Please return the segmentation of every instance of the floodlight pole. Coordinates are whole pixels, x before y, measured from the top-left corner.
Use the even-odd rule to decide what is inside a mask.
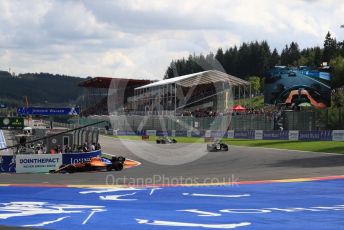
[[[174,86],[175,90],[174,88],[175,94],[175,98],[174,96],[175,104],[174,102],[175,106],[174,113],[176,117],[176,105],[177,107],[176,103],[176,99],[177,95],[176,95],[177,93],[176,88],[176,84],[174,84]]]

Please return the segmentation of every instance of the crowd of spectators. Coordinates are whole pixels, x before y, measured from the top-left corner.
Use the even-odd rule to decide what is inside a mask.
[[[74,153],[89,152],[102,149],[99,143],[90,143],[86,142],[82,145],[74,145],[72,146],[66,145],[62,147],[61,145],[58,145],[54,148],[50,149],[50,153],[54,154],[55,153]]]
[[[32,144],[23,144],[19,147],[17,151],[19,154],[23,152],[31,154],[55,154],[70,153],[74,153],[89,152],[101,149],[101,145],[98,143],[92,143],[88,144],[88,142],[86,142],[82,145],[75,145],[71,146],[67,145],[61,146],[62,145],[57,145],[49,150],[48,150],[47,146],[43,143],[39,143],[35,144],[31,143]]]

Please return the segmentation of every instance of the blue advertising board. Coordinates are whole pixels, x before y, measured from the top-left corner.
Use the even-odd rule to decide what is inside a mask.
[[[187,135],[187,131],[176,131],[175,134],[176,137],[186,137]]]
[[[99,150],[95,151],[82,153],[71,153],[63,154],[62,157],[62,162],[63,164],[67,164],[82,163],[88,161],[93,157],[96,157],[101,155],[101,151]]]
[[[139,132],[132,131],[118,130],[117,133],[118,136],[136,136],[145,135],[145,131]]]
[[[7,105],[3,104],[0,104],[0,109],[4,109],[7,108]]]
[[[210,136],[211,137],[219,138],[224,137],[227,133],[228,132],[222,131],[211,131]]]
[[[171,136],[171,132],[169,131],[163,131],[157,130],[156,132],[156,136]]]
[[[203,137],[205,133],[204,131],[192,131],[191,133],[191,137]]]
[[[289,138],[289,131],[263,131],[263,139],[266,140],[288,140]]]
[[[17,109],[17,114],[22,116],[25,115],[79,115],[80,113],[80,109],[78,108],[51,108],[33,107],[21,107]]]
[[[96,151],[81,153],[74,153],[62,154],[62,164],[68,164],[81,163],[89,160],[93,157],[97,157],[101,155],[101,150],[96,150]],[[0,173],[3,172],[16,172],[16,159],[12,156],[0,156]],[[24,155],[27,156],[34,156],[38,158],[40,156],[45,156],[41,154],[39,155],[40,154],[36,155]],[[51,155],[47,154],[49,155],[45,155],[49,157],[55,155]]]
[[[255,130],[244,130],[240,131],[236,130],[234,132],[234,138],[245,139],[254,139],[255,137]]]
[[[332,141],[332,131],[330,130],[320,130],[318,131],[299,131],[299,140],[310,141]]]
[[[12,156],[0,156],[0,173],[3,172],[16,172],[16,167],[15,158]]]

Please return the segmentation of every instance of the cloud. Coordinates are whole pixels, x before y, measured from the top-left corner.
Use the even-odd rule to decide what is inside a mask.
[[[144,0],[92,1],[53,0],[43,1],[5,0],[0,2],[0,69],[10,68],[18,72],[47,72],[83,76],[118,76],[132,78],[144,78],[161,79],[170,61],[193,54],[215,52],[218,47],[226,48],[245,42],[267,40],[272,48],[282,49],[287,42],[296,41],[303,47],[322,45],[327,30],[337,36],[337,40],[343,40],[344,30],[340,28],[344,11],[344,5],[340,0],[318,1],[292,1],[282,0],[278,1],[260,0],[219,0],[215,1],[197,0],[168,0],[164,1]]]

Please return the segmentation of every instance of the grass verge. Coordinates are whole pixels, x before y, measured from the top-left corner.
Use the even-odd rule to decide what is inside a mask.
[[[273,148],[280,149],[297,150],[317,152],[321,152],[340,153],[344,154],[344,142],[328,141],[300,141],[278,140],[253,140],[231,139],[224,139],[224,143],[225,142],[231,145],[257,147]]]

